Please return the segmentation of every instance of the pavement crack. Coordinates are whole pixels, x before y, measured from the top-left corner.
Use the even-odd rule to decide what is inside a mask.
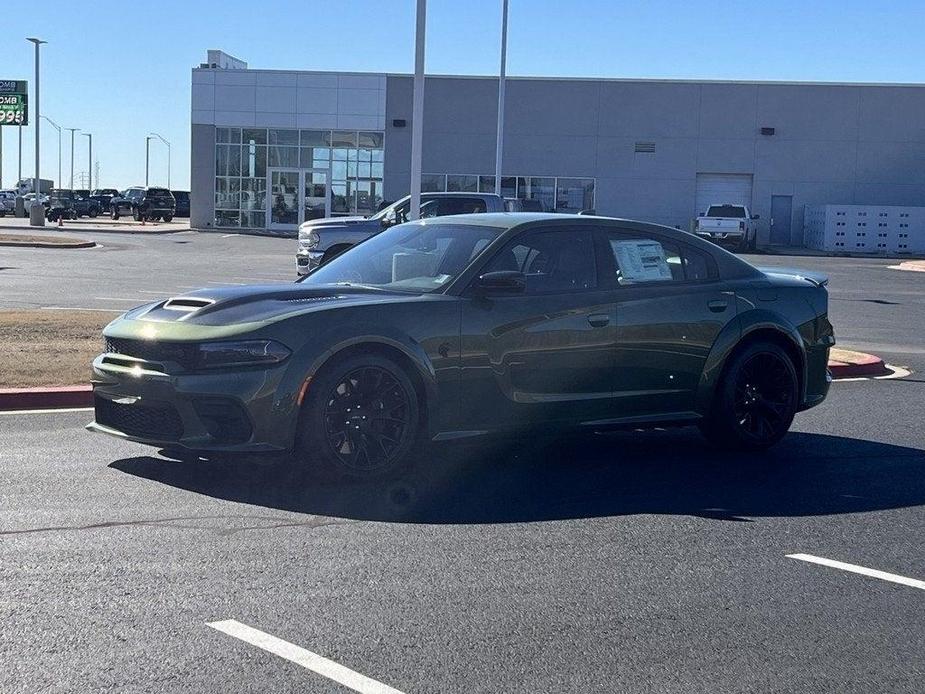
[[[317,516],[304,520],[295,520],[269,516],[227,515],[214,515],[212,516],[187,516],[153,519],[143,519],[123,521],[107,521],[83,525],[65,525],[13,530],[0,530],[0,537],[56,532],[97,530],[101,529],[125,527],[155,527],[197,530],[212,530],[221,536],[228,536],[247,531],[300,527],[312,529],[353,523],[357,521]],[[217,527],[208,523],[211,521],[232,521],[243,520],[251,523],[237,527]]]

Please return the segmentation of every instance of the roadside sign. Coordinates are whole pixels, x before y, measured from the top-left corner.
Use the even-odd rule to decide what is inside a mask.
[[[27,82],[23,80],[0,80],[0,125],[28,125],[28,99]]]

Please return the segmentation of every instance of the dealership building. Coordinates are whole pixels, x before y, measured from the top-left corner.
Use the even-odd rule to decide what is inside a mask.
[[[508,77],[506,87],[502,188],[504,196],[537,199],[546,210],[567,213],[593,208],[598,214],[650,221],[687,229],[696,215],[712,203],[743,203],[759,216],[759,244],[803,245],[805,207],[824,205],[925,206],[925,85],[851,84],[684,80]],[[191,156],[191,221],[193,228],[251,229],[293,234],[300,220],[314,216],[368,214],[410,192],[412,75],[250,69],[245,63],[220,51],[209,51],[207,62],[192,71]],[[426,77],[423,131],[423,191],[493,192],[498,96],[497,77],[431,75]]]

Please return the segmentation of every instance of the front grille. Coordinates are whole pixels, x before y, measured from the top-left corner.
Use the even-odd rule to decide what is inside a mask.
[[[199,353],[198,345],[191,343],[175,343],[138,340],[106,337],[105,342],[105,352],[122,355],[154,362],[176,362],[188,369],[196,368]]]
[[[184,432],[182,422],[176,410],[168,404],[145,405],[133,404],[122,404],[96,395],[95,400],[95,419],[97,423],[132,436],[155,439],[161,441],[178,441]]]

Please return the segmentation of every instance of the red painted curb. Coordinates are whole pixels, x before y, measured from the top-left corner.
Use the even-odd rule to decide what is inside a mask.
[[[881,358],[872,355],[865,355],[865,358],[851,363],[829,360],[828,367],[832,375],[833,379],[837,379],[880,376],[889,374],[890,372]]]
[[[79,386],[31,388],[15,389],[0,389],[0,410],[14,410],[92,407],[92,388],[89,384]]]

